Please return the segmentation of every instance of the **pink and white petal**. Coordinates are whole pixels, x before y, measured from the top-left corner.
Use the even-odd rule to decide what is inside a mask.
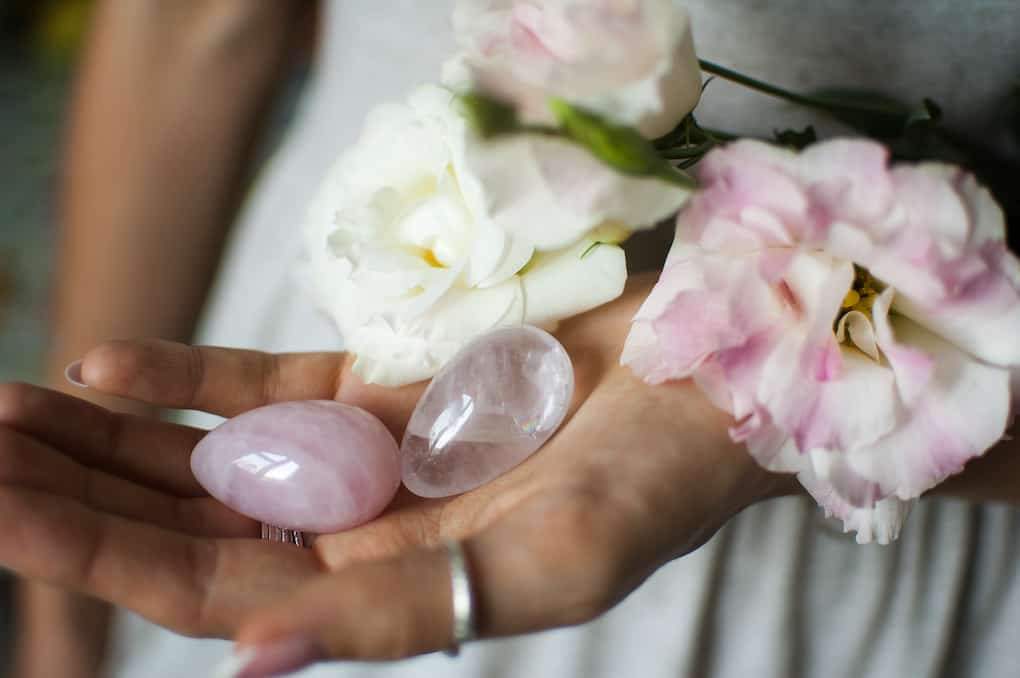
[[[698,242],[719,251],[742,247],[751,232],[764,246],[781,247],[801,240],[804,233],[810,230],[808,199],[802,186],[796,179],[796,156],[788,151],[752,141],[739,141],[712,152],[698,166],[698,179],[703,187],[693,198],[678,220],[678,227],[689,241]],[[726,231],[716,223],[718,219],[741,226],[732,233],[733,240],[726,238]]]
[[[943,249],[943,254],[950,256],[958,254],[970,237],[970,216],[962,198],[955,189],[955,185],[964,173],[959,168],[936,163],[927,163],[919,165],[903,165],[892,169],[890,173],[896,193],[897,207],[905,212],[906,220],[903,226],[903,233],[911,235],[921,233],[930,234]]]
[[[701,363],[717,353],[731,349],[741,349],[754,335],[782,322],[785,314],[781,298],[757,273],[757,256],[702,256],[679,260],[664,271],[650,296],[636,316],[635,327],[644,322],[643,329],[632,332],[625,346],[622,361],[646,379],[656,382],[689,376]]]
[[[935,367],[934,358],[918,349],[896,342],[889,314],[894,295],[893,288],[886,288],[874,302],[872,308],[872,318],[878,345],[896,376],[897,388],[901,399],[906,407],[912,407],[923,394],[934,375]]]
[[[896,541],[913,502],[902,501],[894,497],[888,497],[877,502],[872,507],[855,507],[840,496],[829,482],[818,477],[810,470],[798,474],[798,479],[802,485],[824,510],[827,517],[834,517],[842,521],[845,532],[856,532],[856,543],[863,544],[875,542],[884,545]]]
[[[707,361],[691,374],[693,381],[710,402],[719,409],[733,415],[733,400],[730,388],[723,371],[715,361]],[[638,373],[637,367],[632,365],[633,370]],[[652,380],[648,383],[657,383]]]
[[[778,347],[772,351],[759,380],[757,400],[768,412],[775,424],[793,438],[801,452],[806,453],[817,447],[835,451],[851,449],[871,442],[888,433],[896,423],[896,396],[892,371],[855,350],[838,346],[831,326],[854,277],[850,263],[834,261],[822,255],[802,254],[796,257],[784,279],[801,316],[799,326],[787,330]]]
[[[980,247],[990,242],[999,243],[1006,241],[1006,227],[1005,216],[1001,207],[987,189],[980,184],[972,174],[965,172],[957,175],[956,188],[965,204],[970,216],[970,245]]]
[[[780,174],[793,178],[799,177],[800,167],[798,155],[789,149],[773,144],[751,139],[740,139],[714,150],[700,162],[697,169],[698,179],[707,185],[727,177],[732,169],[753,166],[762,166],[767,168],[774,174]]]
[[[749,453],[762,468],[777,473],[798,473],[809,467],[809,458],[798,451],[795,443],[787,434],[768,422],[767,414],[763,413],[760,417],[753,417],[731,429],[730,434],[735,441],[745,443]]]
[[[847,451],[846,461],[855,472],[882,486],[883,492],[907,499],[916,497],[962,469],[967,461],[983,454],[1003,437],[1011,414],[1010,371],[975,359],[920,326],[903,319],[893,320],[898,341],[933,358],[935,370],[922,395],[906,413],[901,425],[875,442]]]
[[[865,314],[859,311],[853,310],[842,316],[837,324],[835,335],[838,342],[842,344],[849,342],[875,362],[881,361],[874,329],[871,322]]]
[[[842,451],[832,451],[816,448],[806,455],[811,468],[816,476],[828,483],[839,496],[851,506],[861,508],[869,507],[889,495],[879,484],[861,475],[847,463],[846,454]]]
[[[633,49],[633,42],[643,40],[649,44],[648,56],[659,59],[661,63],[644,78],[635,79],[626,72],[634,67],[625,60],[609,59],[619,63],[619,77],[613,78],[607,73],[608,69],[601,64],[597,65],[598,79],[614,86],[602,87],[596,94],[577,98],[577,103],[585,108],[599,112],[616,121],[635,127],[646,138],[653,139],[668,133],[697,105],[702,90],[702,77],[694,47],[689,16],[686,10],[671,0],[657,0],[644,3],[643,13],[650,13],[646,35],[641,35],[632,30],[628,32],[633,38],[626,51],[637,56]],[[605,9],[593,9],[592,23],[606,31],[611,40],[616,32],[606,23]]]
[[[821,211],[820,221],[824,223],[839,221],[867,224],[876,222],[891,206],[892,186],[887,168],[888,152],[884,146],[875,142],[857,139],[835,139],[810,146],[801,153],[799,168],[801,180],[808,186],[814,209]],[[824,237],[824,231],[817,235]]]
[[[759,401],[779,427],[793,438],[802,454],[818,448],[839,453],[869,445],[892,431],[898,424],[898,405],[893,372],[852,348],[838,347],[831,336],[824,346],[815,345],[795,336],[788,336],[772,354],[763,372],[758,393]],[[833,371],[830,366],[833,361],[828,355],[836,351],[839,368]]]
[[[680,373],[664,361],[658,337],[653,322],[663,314],[679,293],[691,289],[703,289],[704,283],[701,267],[697,259],[702,253],[700,247],[675,244],[669,256],[677,258],[673,264],[669,262],[651,291],[635,315],[621,354],[620,363],[631,368],[634,373],[649,383],[655,384],[676,378],[683,378],[687,373]]]
[[[706,254],[700,246],[676,242],[671,250],[665,267],[653,288],[635,315],[635,320],[653,320],[661,316],[679,292],[691,289],[705,289],[705,280],[703,271]]]
[[[783,276],[783,281],[792,295],[791,302],[796,305],[797,312],[808,331],[820,338],[821,335],[832,335],[832,327],[847,293],[851,288],[854,278],[853,266],[850,262],[838,260],[821,253],[797,252],[790,261]]]
[[[993,364],[1008,366],[1020,364],[1020,293],[1005,276],[992,274],[984,278],[980,284],[959,297],[926,303],[900,290],[892,305],[894,310],[949,341],[975,357]]]
[[[764,417],[765,413],[757,402],[757,392],[762,373],[771,354],[779,344],[782,333],[782,325],[778,324],[751,334],[741,344],[721,350],[714,355],[710,363],[719,369],[727,383],[730,396],[730,412],[739,420],[752,415]]]
[[[824,246],[826,252],[841,259],[854,262],[868,269],[873,275],[900,292],[919,299],[939,299],[945,295],[945,284],[936,271],[924,266],[911,265],[906,257],[864,228],[845,222],[837,221],[830,225]],[[924,254],[917,254],[916,258],[922,258]]]

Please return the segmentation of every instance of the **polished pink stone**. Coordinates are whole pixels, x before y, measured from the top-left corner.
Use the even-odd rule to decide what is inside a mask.
[[[192,453],[191,466],[197,480],[214,497],[240,513],[279,527],[322,533],[336,532],[368,522],[389,504],[400,484],[398,449],[394,438],[376,417],[362,409],[330,401],[286,402],[257,408],[227,421],[203,438]]]
[[[464,492],[484,484],[518,465],[542,446],[561,424],[569,408],[574,384],[572,364],[565,349],[548,333],[532,326],[495,330],[468,344],[437,374],[414,410],[401,445],[402,480],[411,492],[424,497],[442,497]]]

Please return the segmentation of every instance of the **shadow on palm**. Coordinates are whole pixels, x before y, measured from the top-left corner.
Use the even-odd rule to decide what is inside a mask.
[[[591,407],[590,396],[611,381],[631,378],[615,364],[628,322],[650,281],[635,282],[620,301],[563,324],[558,335],[575,361],[575,398],[567,423],[544,449],[511,472],[478,489],[452,498],[423,500],[402,489],[388,509],[375,521],[343,533],[319,536],[310,551],[258,541],[259,525],[210,498],[191,476],[189,453],[204,433],[198,429],[111,413],[84,401],[32,386],[7,383],[0,390],[0,526],[8,536],[0,546],[0,563],[20,573],[108,599],[183,633],[230,636],[243,614],[295,589],[308,579],[359,561],[388,557],[445,539],[475,534],[503,518],[512,517],[512,530],[542,530],[541,543],[564,545],[556,525],[577,529],[564,506],[587,506],[603,497],[606,470],[584,457],[591,438],[576,422],[578,412]],[[372,411],[399,440],[423,385],[392,389],[366,385],[350,373],[350,360],[338,353],[274,355],[230,349],[189,347],[159,340],[109,343],[91,351],[83,361],[82,378],[95,390],[162,407],[196,409],[228,417],[271,402],[333,398]]]

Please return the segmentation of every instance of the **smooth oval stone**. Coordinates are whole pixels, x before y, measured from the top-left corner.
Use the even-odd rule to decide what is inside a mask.
[[[389,504],[401,482],[396,440],[376,417],[362,409],[330,401],[285,402],[255,409],[228,420],[205,436],[192,452],[191,468],[199,483],[215,498],[242,514],[279,527],[322,533],[338,532],[372,520]]]
[[[484,484],[518,465],[542,446],[561,424],[570,404],[574,385],[573,368],[567,352],[551,334],[533,327],[497,329],[469,343],[436,375],[414,410],[401,444],[402,481],[412,493],[425,497],[441,497],[462,493]]]

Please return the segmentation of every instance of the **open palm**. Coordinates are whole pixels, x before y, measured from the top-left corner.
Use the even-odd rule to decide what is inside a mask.
[[[0,389],[0,566],[115,602],[182,633],[256,640],[300,632],[316,634],[336,657],[390,658],[443,648],[450,644],[450,593],[445,555],[437,546],[443,539],[464,539],[476,581],[482,635],[507,635],[584,621],[607,610],[665,561],[695,549],[737,510],[778,490],[774,479],[760,472],[726,437],[726,420],[687,383],[649,388],[617,363],[629,321],[652,281],[636,279],[619,301],[564,324],[558,335],[575,362],[576,398],[566,425],[541,451],[506,475],[461,496],[427,501],[402,492],[380,518],[347,532],[319,536],[310,550],[259,541],[259,525],[209,497],[191,475],[188,455],[205,431],[110,412],[80,400],[32,386],[9,384]],[[277,355],[229,349],[189,347],[159,340],[105,344],[86,355],[82,375],[91,388],[163,407],[198,409],[228,417],[271,402],[333,398],[373,411],[399,439],[423,386],[389,389],[366,385],[350,373],[348,357],[339,353]]]

